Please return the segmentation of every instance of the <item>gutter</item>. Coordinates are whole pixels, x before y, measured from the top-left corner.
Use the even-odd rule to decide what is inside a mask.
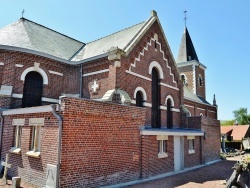
[[[2,136],[3,132],[4,120],[3,111],[0,111],[0,118],[1,122],[0,120],[1,124],[0,137],[0,157],[1,159],[2,149],[2,140],[3,134]]]
[[[62,132],[62,117],[58,114],[56,112],[56,106],[58,105],[54,104],[51,104],[52,112],[54,116],[58,119],[59,130],[58,135],[58,147],[57,162],[57,171],[56,182],[56,186],[57,188],[61,187],[59,186],[60,180],[59,182],[60,172],[60,166],[61,162],[60,164],[61,156],[61,148]]]

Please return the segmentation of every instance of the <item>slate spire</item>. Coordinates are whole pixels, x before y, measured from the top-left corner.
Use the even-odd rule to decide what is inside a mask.
[[[193,60],[195,60],[199,62],[199,60],[194,47],[190,36],[188,30],[186,26],[185,26],[183,35],[181,41],[181,42],[177,59],[177,63],[185,62]]]

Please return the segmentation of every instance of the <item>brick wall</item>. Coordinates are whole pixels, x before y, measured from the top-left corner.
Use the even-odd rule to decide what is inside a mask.
[[[143,135],[142,138],[142,178],[148,178],[148,177],[166,173],[169,172],[174,171],[174,149],[173,136],[169,136],[167,142],[167,151],[168,157],[164,158],[158,158],[158,142],[156,138],[156,136],[147,136]]]
[[[79,94],[80,92],[79,87],[80,89],[80,66],[73,66],[43,57],[26,53],[20,52],[10,51],[4,50],[0,50],[0,62],[5,64],[0,66],[0,71],[2,71],[0,85],[8,85],[13,86],[13,93],[18,94],[23,94],[23,81],[21,80],[21,76],[24,70],[30,67],[34,67],[34,62],[40,63],[39,67],[44,70],[48,77],[48,85],[43,85],[43,97],[55,99],[58,99],[61,94],[64,93]],[[11,105],[4,103],[5,106],[1,106],[0,107],[9,108],[21,108],[21,99],[13,98]],[[58,75],[50,73],[49,71],[57,72],[63,74],[63,76]],[[15,64],[22,65],[22,67],[17,67]],[[0,102],[0,105],[2,105],[3,102]],[[46,103],[42,104],[45,105]]]
[[[62,144],[61,167],[60,186],[63,187],[87,187],[96,187],[130,181],[140,179],[140,149],[141,145],[140,138],[140,126],[144,126],[145,116],[145,109],[108,103],[99,102],[90,100],[67,98],[62,99],[63,115],[63,129]]]
[[[161,95],[160,102],[161,105],[166,107],[166,98],[169,94],[173,97],[174,101],[174,108],[179,109],[181,102],[182,97],[180,88],[182,87],[179,81],[179,74],[170,50],[159,27],[158,23],[154,23],[151,27],[138,42],[131,52],[129,53],[127,57],[122,57],[121,62],[121,67],[116,67],[117,71],[116,75],[117,79],[116,87],[120,88],[128,93],[132,100],[135,100],[134,95],[135,89],[138,87],[142,87],[145,91],[147,95],[147,103],[152,103],[151,86],[151,80],[144,79],[144,78],[127,73],[126,70],[130,70],[134,73],[141,76],[151,79],[152,75],[149,72],[149,67],[151,62],[155,61],[159,63],[162,69],[163,73],[164,79],[160,79],[160,82],[167,85],[178,88],[178,90],[166,86],[160,85],[160,91]],[[173,121],[174,127],[180,127],[180,114],[175,112],[173,114]],[[161,110],[161,123],[162,127],[166,127],[166,110]],[[146,108],[147,110],[146,124],[151,124],[151,108]],[[153,39],[155,32],[158,36],[158,40],[161,45],[157,44],[155,49],[155,43]],[[161,50],[164,52],[164,56],[168,61],[167,63],[163,58],[163,54]],[[177,83],[176,85],[173,81],[172,73],[174,75],[174,79]],[[134,59],[139,57],[140,55],[140,61]],[[143,49],[148,45],[148,49],[147,50]],[[135,67],[130,65],[135,62]],[[151,42],[151,46],[147,44]],[[171,67],[171,69],[167,67],[167,65]],[[141,53],[144,52],[144,55]]]
[[[204,137],[196,136],[195,135],[194,148],[195,153],[189,154],[188,151],[189,148],[188,141],[187,137],[185,135],[184,140],[184,168],[193,167],[201,164],[202,163],[201,156],[201,139]]]
[[[5,159],[6,153],[9,153],[9,163],[13,166],[8,170],[8,175],[13,176],[19,176],[25,181],[35,185],[41,187],[45,186],[47,164],[57,165],[57,150],[58,128],[58,120],[54,117],[52,113],[35,113],[31,114],[10,115],[4,116],[4,125],[2,142],[2,146],[1,159]],[[45,125],[41,127],[40,158],[35,158],[27,156],[26,153],[31,150],[32,126],[29,126],[29,118],[40,118],[45,117]],[[12,124],[12,119],[21,119],[25,119],[25,124],[22,128],[21,145],[21,154],[14,154],[9,152],[10,148],[14,146],[15,128]]]
[[[220,122],[217,120],[212,119],[203,117],[201,123],[201,129],[205,131],[206,133],[206,139],[202,141],[202,148],[203,146],[202,153],[203,163],[205,163],[211,161],[216,160],[220,158],[220,150],[221,146],[220,137],[221,136],[220,131]]]
[[[204,70],[199,67],[196,66],[195,69],[196,67],[196,94],[204,98],[205,100],[206,98],[206,93],[205,89],[206,85],[205,72]],[[199,83],[199,74],[201,75],[203,82],[203,86],[200,86]]]

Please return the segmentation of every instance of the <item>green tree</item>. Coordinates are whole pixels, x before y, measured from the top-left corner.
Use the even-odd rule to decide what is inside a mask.
[[[220,121],[220,124],[221,126],[234,125],[235,120],[228,120],[224,121]]]
[[[233,111],[234,117],[236,122],[240,125],[244,125],[249,124],[250,120],[250,116],[247,112],[247,108],[240,108],[237,110]]]

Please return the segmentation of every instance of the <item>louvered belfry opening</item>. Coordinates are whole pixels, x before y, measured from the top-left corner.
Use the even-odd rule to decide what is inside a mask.
[[[155,67],[154,69],[153,67],[152,72],[152,105],[151,122],[151,126],[154,128],[159,128],[161,127],[160,114],[160,93],[159,76],[158,72]]]
[[[172,108],[171,100],[169,98],[167,101],[167,128],[173,128],[173,112],[171,108]]]
[[[23,93],[22,106],[23,108],[26,107],[41,106],[42,104],[43,85],[43,79],[41,75],[37,72],[33,71],[27,74],[25,78]]]

